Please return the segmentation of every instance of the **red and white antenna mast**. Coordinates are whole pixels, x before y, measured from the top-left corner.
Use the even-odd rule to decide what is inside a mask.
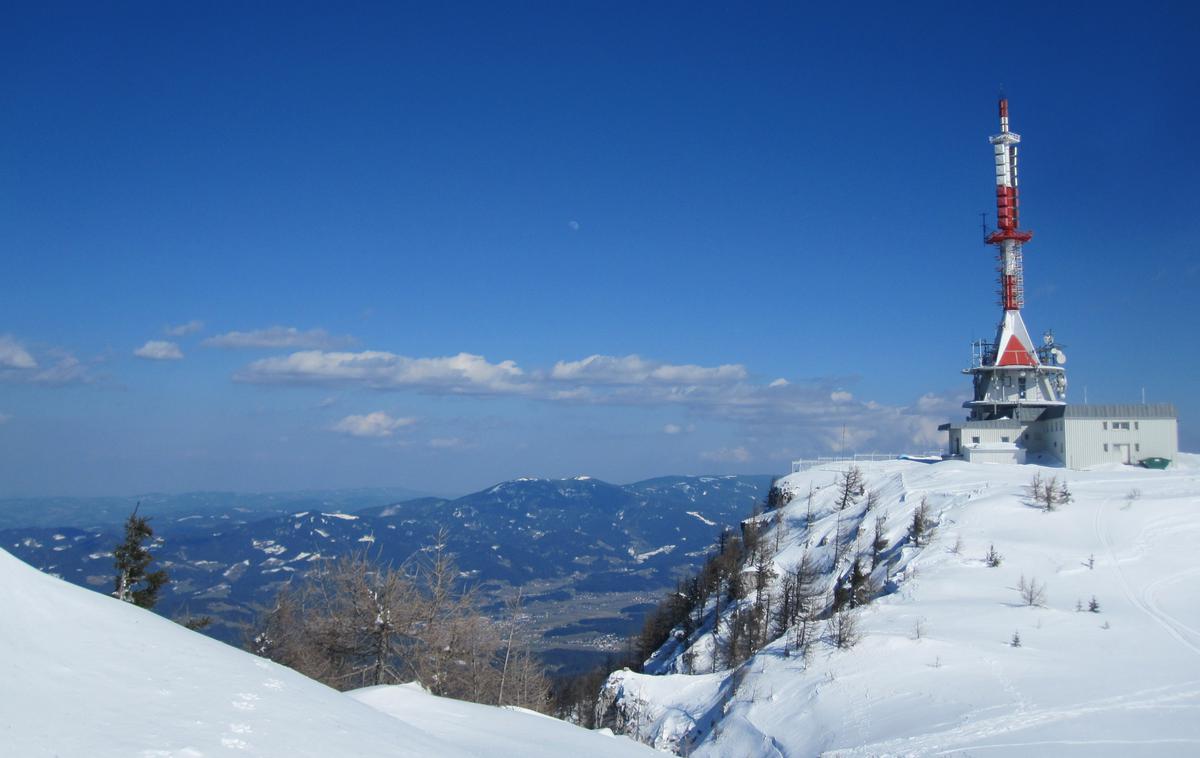
[[[999,101],[1000,133],[991,137],[990,141],[994,148],[996,175],[997,229],[986,237],[986,243],[997,246],[999,265],[1001,303],[1005,311],[1019,311],[1023,304],[1023,285],[1022,244],[1032,239],[1032,232],[1019,230],[1019,209],[1017,167],[1017,145],[1020,141],[1020,135],[1009,130],[1008,103],[1003,94]]]
[[[997,228],[986,236],[985,243],[996,246],[997,252],[1001,303],[1004,312],[993,341],[980,340],[975,343],[971,368],[964,370],[974,376],[974,398],[965,404],[974,420],[1014,419],[1039,413],[1047,407],[1065,404],[1066,378],[1062,364],[1066,358],[1049,332],[1041,346],[1036,345],[1029,335],[1021,314],[1024,287],[1023,276],[1022,245],[1032,239],[1032,232],[1020,230],[1017,170],[1017,146],[1021,136],[1009,130],[1008,101],[1002,94],[999,103],[1000,133],[988,138],[994,150],[997,212]]]

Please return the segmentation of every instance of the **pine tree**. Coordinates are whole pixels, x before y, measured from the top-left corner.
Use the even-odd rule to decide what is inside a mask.
[[[878,566],[880,558],[883,552],[889,545],[889,541],[886,535],[886,524],[887,514],[884,513],[877,516],[874,523],[874,534],[871,545],[871,566],[872,570]]]
[[[914,546],[921,547],[927,538],[930,530],[930,518],[926,499],[923,497],[921,502],[914,511],[913,519],[909,527],[909,537]]]
[[[153,608],[157,601],[160,590],[168,581],[168,574],[162,570],[147,573],[148,566],[154,559],[144,543],[154,535],[149,523],[149,518],[137,515],[139,504],[129,516],[125,525],[125,539],[114,551],[116,574],[113,596],[146,609]]]

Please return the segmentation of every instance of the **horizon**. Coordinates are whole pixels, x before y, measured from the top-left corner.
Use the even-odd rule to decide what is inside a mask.
[[[167,497],[181,497],[191,495],[220,495],[245,496],[292,495],[362,491],[404,490],[407,494],[402,496],[407,500],[430,498],[453,500],[483,492],[501,484],[526,481],[552,481],[593,480],[616,487],[627,487],[659,479],[681,478],[770,477],[782,477],[787,473],[747,472],[734,474],[718,474],[702,473],[690,474],[666,473],[629,481],[612,481],[585,474],[557,477],[518,476],[508,479],[495,481],[488,485],[459,492],[419,490],[402,484],[275,490],[202,490],[154,491],[123,493],[94,493],[74,495],[65,494],[13,495],[0,496],[0,502],[26,500],[72,499],[76,500],[99,499],[129,499],[158,496]]]
[[[1172,402],[1178,411],[1180,450],[1199,450],[1196,352],[1186,349],[1198,320],[1190,295],[1200,282],[1189,165],[1198,81],[1192,5],[1152,5],[1135,15],[1013,4],[1008,12],[1022,24],[996,55],[992,9],[875,7],[867,14],[770,6],[732,11],[705,5],[533,7],[458,4],[329,12],[307,6],[96,8],[85,5],[15,9],[0,36],[9,116],[0,123],[0,220],[8,285],[0,304],[0,498],[404,488],[432,492],[472,492],[525,475],[634,483],[675,471],[721,474],[787,473],[792,459],[845,452],[922,453],[946,448],[937,424],[965,416],[971,339],[992,336],[998,318],[992,252],[980,239],[980,213],[994,210],[992,153],[997,93],[1003,84],[1021,145],[1022,223],[1035,233],[1026,250],[1026,320],[1034,336],[1050,328],[1067,347],[1068,403]]]

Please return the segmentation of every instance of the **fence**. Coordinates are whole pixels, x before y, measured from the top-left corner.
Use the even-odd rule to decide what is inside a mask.
[[[868,453],[849,456],[817,457],[818,458],[796,460],[791,463],[791,473],[796,473],[826,466],[847,463],[853,463],[864,468],[869,468],[871,464],[875,463],[895,460],[902,457],[898,454],[888,453]]]

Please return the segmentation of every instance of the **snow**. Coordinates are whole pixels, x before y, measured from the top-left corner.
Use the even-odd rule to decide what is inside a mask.
[[[666,675],[614,674],[606,685],[607,696],[619,700],[634,730],[647,742],[696,755],[924,755],[928,754],[1125,756],[1200,754],[1200,569],[1194,557],[1200,536],[1200,456],[1184,454],[1166,472],[1111,465],[1084,472],[1027,465],[893,462],[876,463],[866,470],[866,488],[880,493],[877,509],[864,515],[862,501],[843,512],[842,519],[862,519],[861,547],[869,538],[876,513],[888,512],[890,590],[861,611],[862,642],[846,651],[819,641],[808,660],[783,655],[782,639],[772,643],[736,670],[711,673],[712,619],[693,635],[689,657],[672,641],[646,667]],[[792,474],[780,483],[796,496],[783,510],[784,528],[775,557],[776,571],[794,566],[808,545],[819,562],[827,558],[818,544],[834,530],[837,467]],[[1044,512],[1025,503],[1024,489],[1036,471],[1068,481],[1075,500],[1054,512]],[[924,497],[939,526],[927,547],[901,546],[914,508]],[[1024,606],[1015,588],[1022,576],[1047,584],[1046,607]],[[804,529],[809,486],[815,487],[811,536]],[[988,567],[983,559],[991,544],[1004,557],[999,567]],[[1100,604],[1099,614],[1085,610],[1094,595]],[[1020,632],[1021,647],[1010,646],[1014,632]],[[774,512],[760,517],[769,527]]]
[[[351,698],[286,668],[220,643],[135,606],[66,583],[39,572],[0,549],[0,754],[33,758],[47,756],[252,756],[475,756],[487,754],[540,755],[651,755],[649,750],[629,740],[586,731],[556,720],[486,706],[458,703],[415,692],[361,691]]]
[[[559,758],[563,756],[603,756],[656,755],[652,751],[627,738],[592,733],[550,717],[523,709],[499,708],[433,696],[414,683],[405,685],[369,687],[347,693],[349,697],[407,723],[416,724],[435,735],[455,739],[457,743],[476,755],[520,756],[524,758]]]
[[[635,562],[640,564],[657,555],[664,554],[668,554],[676,548],[675,544],[669,544],[644,553],[635,554],[632,548],[629,551],[630,555],[634,558]]]
[[[355,515],[342,513],[323,513],[320,515],[327,517],[340,519],[345,520],[358,520],[359,517]]]
[[[717,522],[708,519],[702,515],[698,512],[694,511],[687,511],[686,514],[694,517],[709,526],[716,526]]]

